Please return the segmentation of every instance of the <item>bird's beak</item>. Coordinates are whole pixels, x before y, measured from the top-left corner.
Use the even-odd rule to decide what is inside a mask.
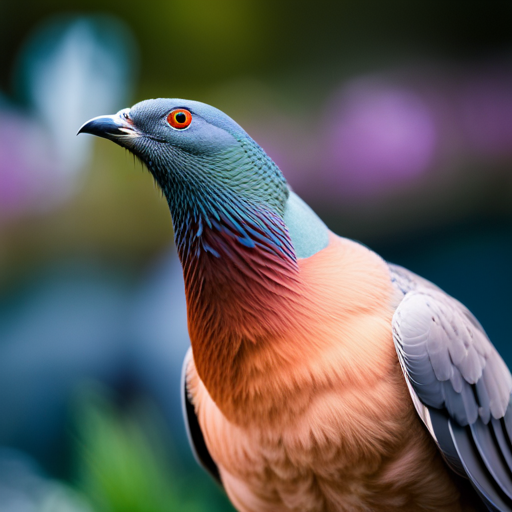
[[[132,138],[141,136],[135,128],[129,114],[130,109],[126,108],[113,115],[99,116],[92,119],[83,124],[78,131],[77,135],[81,133],[87,133],[108,139],[118,143],[120,139]]]

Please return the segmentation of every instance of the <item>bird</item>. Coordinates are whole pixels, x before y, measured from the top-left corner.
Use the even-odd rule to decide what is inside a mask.
[[[182,385],[183,411],[191,444],[198,461],[224,489],[239,512],[288,512],[512,510],[512,375],[478,321],[465,306],[433,284],[410,271],[386,261],[364,245],[335,234],[290,187],[281,170],[239,124],[215,107],[192,100],[159,98],[143,101],[114,115],[99,116],[85,123],[78,132],[106,138],[129,150],[145,164],[165,196],[172,218],[176,248],[183,270],[191,347],[184,361]]]

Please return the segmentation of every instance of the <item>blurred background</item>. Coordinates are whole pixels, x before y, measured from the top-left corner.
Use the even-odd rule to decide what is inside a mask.
[[[90,0],[0,2],[0,511],[194,512],[232,510],[221,492],[193,462],[185,436],[179,402],[179,370],[188,345],[182,277],[173,246],[172,224],[166,205],[149,174],[131,156],[110,142],[74,134],[84,121],[153,97],[182,97],[212,103],[236,119],[274,158],[295,190],[310,203],[334,231],[367,244],[388,259],[425,276],[466,304],[475,313],[510,366],[512,361],[509,324],[512,301],[512,2],[367,0],[317,1],[304,8],[298,2],[261,0],[158,0],[146,5],[134,1]]]

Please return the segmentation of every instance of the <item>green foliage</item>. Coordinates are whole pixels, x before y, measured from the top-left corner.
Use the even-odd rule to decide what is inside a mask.
[[[78,486],[93,505],[96,512],[205,512],[233,510],[221,492],[201,475],[180,470],[172,465],[167,458],[169,451],[158,432],[157,424],[153,414],[144,409],[121,414],[112,407],[104,398],[100,400],[96,397],[86,399],[79,415],[79,430]]]

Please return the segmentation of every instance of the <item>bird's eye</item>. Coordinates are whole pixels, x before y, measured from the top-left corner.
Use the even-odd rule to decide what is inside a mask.
[[[191,123],[192,119],[192,115],[188,110],[184,109],[175,109],[168,114],[167,120],[171,127],[178,130],[182,130],[188,128]]]

